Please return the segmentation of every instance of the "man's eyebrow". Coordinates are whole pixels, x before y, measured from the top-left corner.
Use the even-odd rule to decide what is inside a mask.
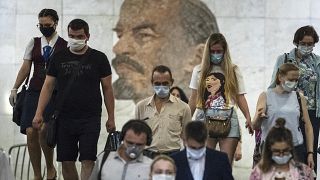
[[[140,29],[144,29],[149,28],[154,31],[155,31],[155,28],[156,24],[155,23],[143,22],[142,23],[138,25],[133,28],[132,29],[133,32],[139,31]]]

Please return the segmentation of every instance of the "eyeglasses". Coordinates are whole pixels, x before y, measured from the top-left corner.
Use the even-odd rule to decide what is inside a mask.
[[[277,156],[282,155],[287,155],[291,153],[291,149],[289,148],[285,148],[287,149],[271,149],[272,154],[275,155],[279,155]]]
[[[299,44],[299,45],[304,46],[314,46],[314,42],[304,42],[300,41]]]
[[[56,24],[41,24],[39,22],[36,26],[39,28],[42,27],[40,28],[47,27],[52,27]]]

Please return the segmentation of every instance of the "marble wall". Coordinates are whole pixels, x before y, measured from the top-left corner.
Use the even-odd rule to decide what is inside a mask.
[[[289,52],[294,47],[292,43],[294,33],[299,26],[312,25],[320,33],[320,1],[314,0],[236,0],[203,0],[216,16],[220,31],[225,35],[230,47],[231,55],[235,64],[239,65],[244,77],[251,117],[254,115],[256,101],[260,92],[266,89],[271,77],[272,69],[277,56],[285,52]],[[41,36],[36,26],[37,22],[37,13],[44,8],[52,8],[57,10],[60,16],[58,28],[58,33],[67,39],[66,26],[72,18],[83,18],[89,23],[91,35],[89,45],[106,53],[110,60],[114,57],[112,50],[113,45],[118,41],[116,35],[111,29],[115,26],[123,0],[41,0],[0,0],[0,70],[1,74],[0,79],[0,147],[7,149],[13,144],[25,142],[25,137],[19,134],[18,128],[10,122],[11,114],[11,108],[8,101],[9,93],[21,63],[25,47],[32,36]],[[241,123],[243,130],[243,160],[236,163],[237,166],[249,168],[251,164],[251,156],[254,144],[254,138],[250,136],[244,128],[244,120],[241,114]],[[130,101],[116,101],[116,120],[119,128],[126,119],[133,116],[134,104]],[[102,128],[99,150],[103,148],[106,132]],[[313,50],[319,55],[319,45]],[[117,79],[115,72],[113,79]]]

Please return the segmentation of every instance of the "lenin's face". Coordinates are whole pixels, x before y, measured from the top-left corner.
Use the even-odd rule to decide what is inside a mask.
[[[132,99],[136,102],[151,95],[152,95],[151,73],[154,67],[158,65],[166,65],[172,70],[174,78],[179,86],[186,88],[190,80],[192,68],[189,63],[190,59],[194,58],[194,53],[187,41],[184,35],[185,32],[179,22],[178,12],[179,0],[126,0],[121,7],[119,20],[114,29],[119,39],[113,48],[113,50],[116,55],[115,59],[113,59],[112,64],[120,78],[113,84],[116,99]]]

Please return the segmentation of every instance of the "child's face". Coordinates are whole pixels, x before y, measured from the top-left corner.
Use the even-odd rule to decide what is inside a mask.
[[[220,80],[213,75],[211,75],[207,77],[206,80],[206,87],[208,91],[212,93],[216,93],[219,89],[221,87],[221,83]]]

